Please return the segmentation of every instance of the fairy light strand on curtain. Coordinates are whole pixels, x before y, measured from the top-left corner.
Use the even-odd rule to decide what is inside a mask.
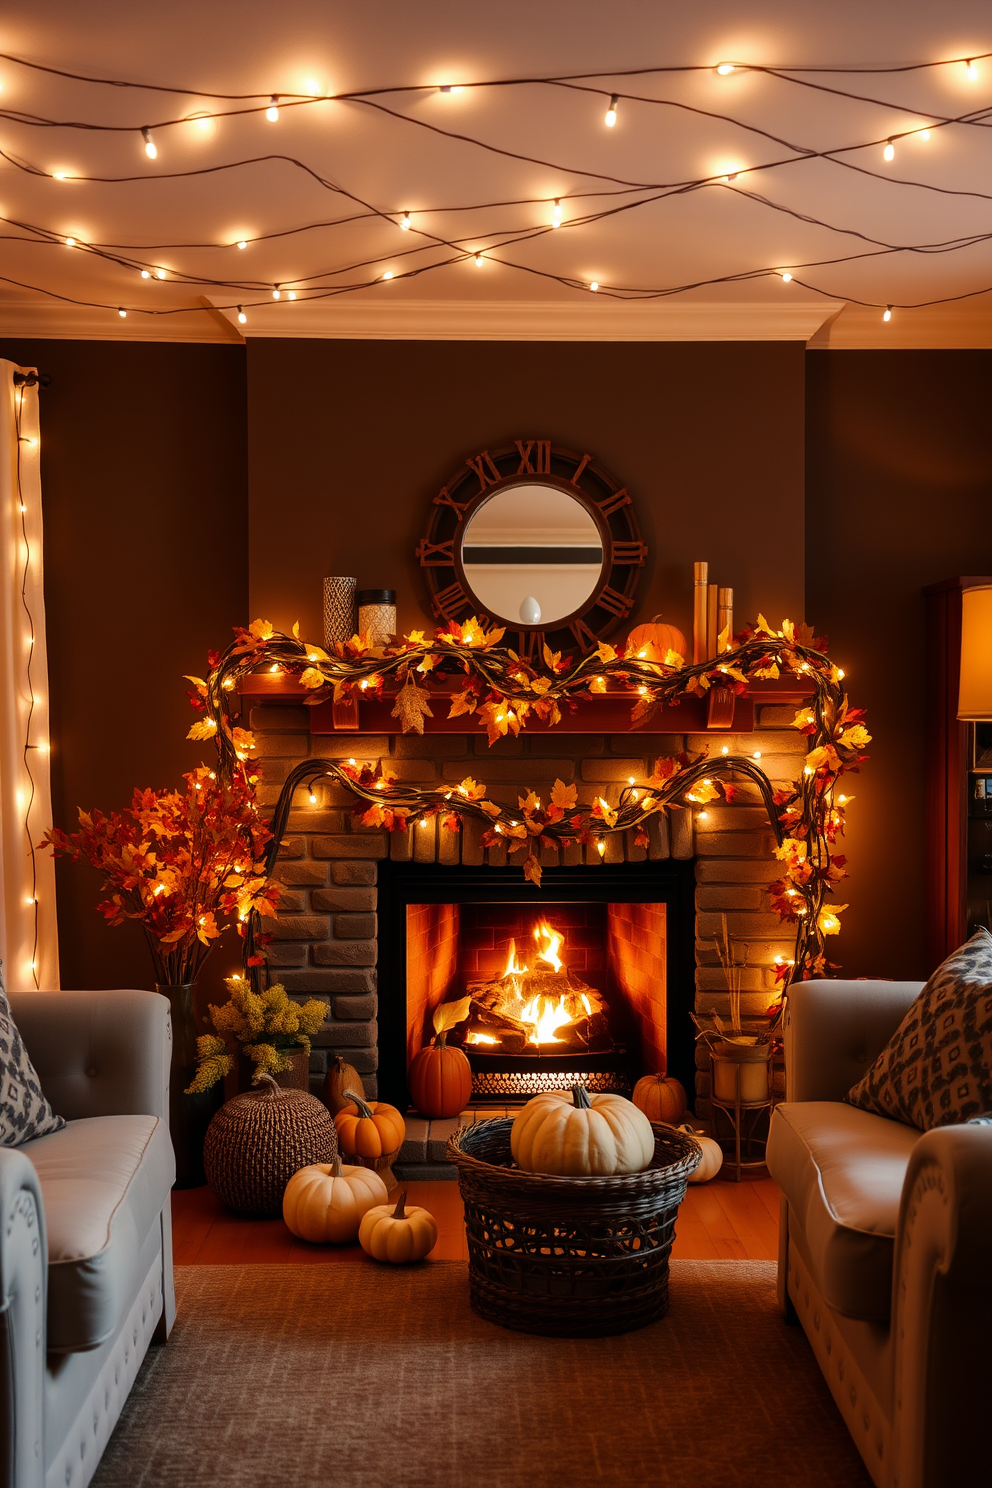
[[[29,785],[23,819],[24,834],[31,867],[31,899],[33,934],[30,969],[35,988],[40,986],[38,971],[39,939],[39,906],[36,850],[31,825],[31,817],[37,792],[30,754],[45,746],[32,742],[34,715],[37,703],[33,680],[34,655],[37,638],[34,617],[26,594],[32,559],[32,553],[26,520],[27,514],[22,475],[22,464],[25,447],[37,443],[23,432],[23,407],[25,387],[39,385],[38,374],[14,372],[13,379],[15,387],[14,408],[16,449],[15,466],[15,498],[18,504],[23,552],[21,568],[20,597],[28,628],[28,641],[25,677],[27,688],[27,710],[24,729],[23,762]]]

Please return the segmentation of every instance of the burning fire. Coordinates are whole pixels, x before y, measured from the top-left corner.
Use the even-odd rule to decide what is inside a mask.
[[[539,1045],[565,1042],[556,1036],[558,1029],[571,1025],[574,1021],[566,1009],[564,995],[557,998],[545,996],[535,996],[526,1003],[520,1015],[521,1022],[532,1024],[532,1030],[528,1042]]]
[[[601,995],[568,969],[562,955],[566,938],[544,918],[533,927],[534,955],[526,963],[519,954],[516,940],[510,940],[504,972],[498,978],[468,986],[474,1009],[470,1026],[465,1033],[465,1044],[480,1047],[500,1047],[512,1052],[547,1046],[587,1048],[590,1036],[603,1040],[603,1001]]]
[[[537,959],[557,973],[562,971],[563,963],[558,953],[560,948],[564,943],[564,937],[553,928],[545,919],[534,927],[533,938],[538,945]],[[503,974],[504,978],[528,975],[530,968],[517,962],[516,941],[511,938],[507,963]]]

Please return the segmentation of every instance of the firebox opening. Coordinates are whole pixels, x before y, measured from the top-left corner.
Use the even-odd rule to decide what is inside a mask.
[[[409,1100],[406,1076],[412,1058],[433,1036],[433,1013],[440,1004],[470,997],[469,1014],[447,1038],[462,1045],[473,1069],[473,1099],[507,1102],[580,1079],[591,1089],[629,1091],[639,1075],[666,1070],[691,1088],[695,1059],[691,1017],[694,989],[694,875],[690,861],[547,869],[539,892],[521,884],[519,868],[472,868],[388,862],[379,868],[379,1006],[380,1094],[405,1108]]]

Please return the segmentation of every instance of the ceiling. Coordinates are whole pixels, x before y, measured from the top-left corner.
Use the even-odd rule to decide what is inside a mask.
[[[66,71],[188,93],[99,86],[0,61],[0,212],[4,217],[0,325],[4,334],[206,340],[268,335],[653,339],[798,338],[828,346],[992,346],[992,293],[992,222],[992,59],[882,75],[862,71],[992,52],[992,17],[986,0],[801,3],[768,0],[745,16],[739,0],[678,7],[641,0],[510,0],[472,11],[460,0],[367,0],[367,4],[178,0],[153,8],[99,0],[36,0],[0,23],[0,52]],[[756,68],[853,70],[775,76]],[[152,124],[156,159],[147,159],[140,130]],[[621,94],[614,128],[604,122],[611,92]],[[281,95],[278,121],[265,118],[269,94]],[[940,124],[989,107],[989,120]],[[218,93],[256,95],[239,103],[208,97]],[[620,76],[646,67],[696,69]],[[570,76],[572,85],[520,80]]]

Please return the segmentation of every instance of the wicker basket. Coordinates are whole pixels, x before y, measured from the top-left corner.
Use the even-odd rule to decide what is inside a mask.
[[[468,1235],[471,1304],[481,1316],[506,1328],[554,1336],[597,1336],[631,1331],[659,1319],[667,1312],[669,1259],[677,1210],[701,1154],[693,1138],[672,1128],[654,1124],[655,1155],[649,1168],[639,1173],[607,1178],[564,1178],[524,1172],[514,1166],[510,1150],[511,1119],[490,1119],[459,1131],[448,1143],[449,1158],[457,1164]]]
[[[301,1168],[314,1163],[330,1163],[337,1155],[337,1136],[332,1118],[321,1101],[299,1090],[280,1088],[271,1076],[263,1075],[260,1089],[234,1097],[216,1113],[206,1133],[203,1158],[207,1182],[215,1194],[234,1212],[256,1216],[272,1216],[281,1214],[283,1194],[290,1177]]]

